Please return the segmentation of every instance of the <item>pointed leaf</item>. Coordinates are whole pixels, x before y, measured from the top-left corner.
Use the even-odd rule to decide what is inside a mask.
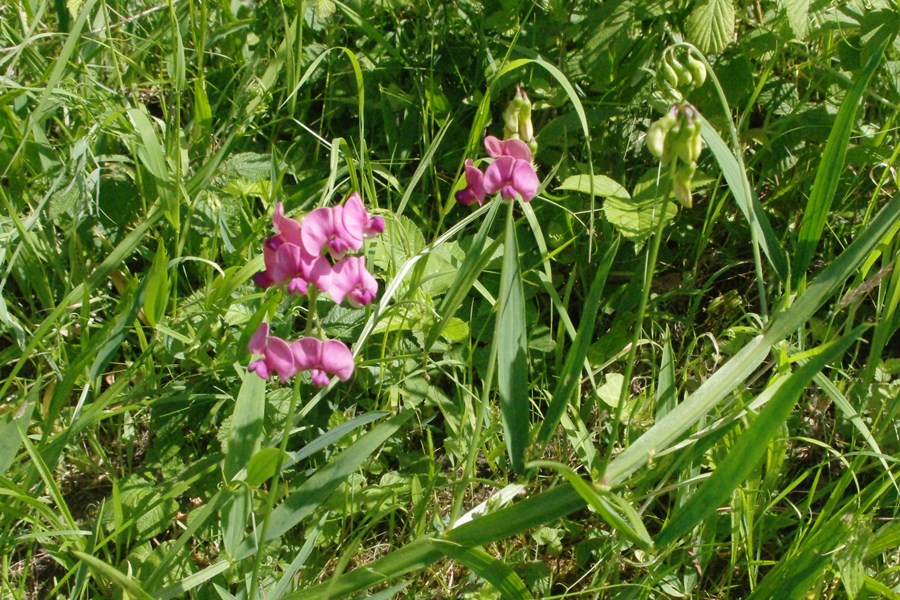
[[[688,38],[701,50],[705,53],[718,53],[726,47],[733,37],[735,28],[735,13],[733,0],[701,0],[695,7],[687,19],[686,30]]]

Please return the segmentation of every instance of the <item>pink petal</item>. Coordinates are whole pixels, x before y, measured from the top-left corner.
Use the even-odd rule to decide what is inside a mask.
[[[248,348],[249,352],[259,355],[265,354],[266,346],[266,342],[269,332],[269,327],[268,323],[262,322],[258,327],[248,342]]]
[[[333,235],[334,229],[332,209],[328,207],[322,207],[314,210],[304,218],[301,234],[301,245],[307,253],[314,256],[318,256],[322,254],[325,247]]]
[[[503,142],[494,136],[487,136],[484,140],[484,146],[489,156],[493,158],[498,158],[504,155]]]
[[[268,367],[265,362],[265,360],[256,360],[249,363],[248,368],[248,372],[254,372],[263,379],[268,379],[270,373]]]
[[[346,296],[356,285],[359,278],[359,273],[357,261],[358,257],[345,257],[333,266],[327,291],[336,304],[340,304]]]
[[[512,174],[516,159],[508,156],[501,156],[488,166],[484,174],[484,186],[487,194],[495,194],[505,186],[510,184]]]
[[[464,205],[468,205],[476,201],[482,206],[485,196],[484,174],[476,167],[471,159],[465,160],[465,174],[467,187],[461,190],[457,191],[456,196],[457,201]]]
[[[539,180],[531,163],[524,160],[516,160],[512,174],[512,184],[525,202],[529,202],[536,196],[539,186]]]
[[[298,370],[294,362],[293,354],[290,347],[287,342],[277,337],[269,337],[266,355],[266,363],[268,367],[278,373],[279,377],[283,382],[291,378]]]
[[[385,221],[383,217],[379,216],[370,216],[368,223],[364,231],[364,236],[370,237],[377,235],[383,232],[385,228]]]
[[[273,268],[271,270],[271,277],[276,283],[280,283],[291,280],[301,274],[301,270],[303,258],[302,250],[300,246],[289,243],[285,243],[280,246],[276,252]]]
[[[315,367],[319,364],[322,347],[322,343],[319,339],[311,337],[305,337],[293,342],[290,347],[293,355],[294,364],[299,371],[308,370]]]
[[[273,224],[285,241],[295,244],[299,244],[301,236],[301,224],[295,220],[284,216],[283,204],[278,201],[273,218]]]
[[[523,141],[516,139],[510,139],[503,142],[503,155],[508,156],[531,163],[532,159],[532,152],[528,145]]]
[[[323,343],[321,365],[326,371],[336,376],[342,381],[346,381],[351,377],[355,367],[352,354],[351,352],[343,342],[336,340],[327,340]]]
[[[328,385],[331,379],[329,375],[324,371],[320,369],[312,369],[310,373],[311,375],[311,379],[313,384],[319,387],[324,387]]]

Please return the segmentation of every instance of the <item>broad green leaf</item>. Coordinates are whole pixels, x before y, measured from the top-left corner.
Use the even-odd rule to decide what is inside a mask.
[[[592,177],[588,174],[570,176],[557,187],[557,190],[566,190],[579,192],[604,197],[613,197],[621,199],[629,199],[630,195],[622,185],[607,176],[601,175],[595,175]],[[593,188],[591,184],[593,181]]]
[[[585,502],[596,511],[607,524],[642,549],[648,549],[653,546],[653,542],[636,511],[626,500],[607,490],[600,489],[582,478],[573,470],[567,466],[553,461],[535,461],[528,463],[528,467],[549,468],[563,475]]]
[[[498,387],[503,425],[508,454],[514,471],[522,473],[525,448],[528,442],[530,408],[528,378],[526,321],[524,295],[519,265],[519,255],[513,211],[515,203],[510,201],[507,220],[504,247],[504,257],[497,311],[497,322],[494,342],[496,346]]]
[[[39,386],[34,385],[28,393],[28,400],[17,410],[0,415],[0,475],[4,474],[14,461],[22,442],[17,430],[27,431],[29,427],[38,396]]]
[[[232,414],[223,468],[226,480],[231,480],[251,459],[261,445],[265,407],[265,380],[252,373],[247,372],[244,377]],[[244,537],[248,522],[251,508],[251,490],[238,488],[223,507],[221,518],[223,526],[223,541],[226,552],[233,557]]]
[[[162,319],[165,314],[169,296],[168,259],[163,243],[159,242],[157,246],[157,251],[150,269],[147,275],[147,283],[144,298],[144,313],[148,323],[153,327]]]
[[[655,419],[658,420],[665,416],[677,404],[675,377],[675,366],[671,342],[670,332],[667,330],[661,357],[661,364],[658,376],[656,392],[656,404]]]
[[[855,79],[844,98],[827,141],[803,215],[803,219],[798,236],[798,245],[793,266],[795,285],[804,278],[823,233],[840,178],[845,169],[845,159],[852,130],[861,100],[870,80],[882,59],[886,44],[892,40],[889,36],[882,39],[882,45],[871,55],[863,70]]]
[[[730,43],[735,31],[735,12],[733,0],[701,0],[695,6],[687,19],[686,26],[687,37],[701,50],[705,53],[717,53],[721,51]]]
[[[279,448],[269,447],[261,449],[253,455],[247,464],[245,482],[252,487],[258,487],[274,476],[279,464],[283,464],[289,456],[287,453],[282,453]]]
[[[770,442],[781,430],[781,426],[789,417],[800,395],[812,380],[827,364],[840,358],[864,330],[864,326],[855,329],[811,359],[788,378],[775,393],[749,427],[739,438],[725,459],[718,464],[714,472],[686,502],[680,507],[666,526],[656,537],[656,543],[661,546],[671,543],[690,531],[701,521],[725,502],[733,492],[750,474],[762,459]]]
[[[145,108],[130,108],[127,113],[135,131],[139,139],[135,145],[135,151],[140,162],[154,178],[161,204],[170,223],[177,226],[178,222],[178,201],[171,175],[169,169],[164,148]]]
[[[789,26],[795,37],[800,40],[804,40],[808,34],[809,24],[809,16],[810,0],[778,0],[779,8],[785,12]]]
[[[605,199],[603,206],[604,213],[608,221],[627,239],[636,243],[640,243],[646,240],[656,228],[663,211],[663,202],[666,197],[671,198],[666,192],[669,186],[669,174],[663,173],[657,185],[658,169],[651,169],[637,182],[632,198],[623,198],[612,196]],[[666,200],[665,217],[667,223],[678,214],[678,205],[671,200]]]

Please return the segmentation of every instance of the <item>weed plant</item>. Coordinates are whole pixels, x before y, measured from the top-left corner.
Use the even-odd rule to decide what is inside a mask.
[[[420,598],[895,598],[900,596],[899,410],[900,406],[900,201],[897,182],[900,55],[898,4],[881,0],[478,1],[9,0],[0,9],[0,595],[11,598],[195,598],[199,599]],[[354,280],[312,276],[301,233],[331,218],[330,242],[350,234]],[[335,225],[356,193],[367,219],[354,234]],[[323,241],[308,258],[335,274],[345,253]]]

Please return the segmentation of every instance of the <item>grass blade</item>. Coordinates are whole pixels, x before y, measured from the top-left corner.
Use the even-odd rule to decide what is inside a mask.
[[[862,96],[869,82],[881,61],[886,45],[892,41],[893,37],[887,37],[870,57],[862,71],[848,90],[842,103],[827,141],[804,213],[799,233],[798,246],[793,265],[793,273],[795,284],[804,278],[824,230],[826,220],[835,195],[840,177],[844,170],[845,159],[852,129]]]
[[[699,522],[724,503],[737,487],[747,478],[764,456],[770,443],[779,432],[782,425],[789,417],[802,392],[819,372],[829,363],[841,357],[864,330],[864,325],[852,331],[811,359],[790,376],[772,397],[751,425],[740,437],[725,459],[717,467],[708,480],[677,510],[672,519],[658,535],[656,539],[657,544],[661,546],[671,543],[692,530]]]

